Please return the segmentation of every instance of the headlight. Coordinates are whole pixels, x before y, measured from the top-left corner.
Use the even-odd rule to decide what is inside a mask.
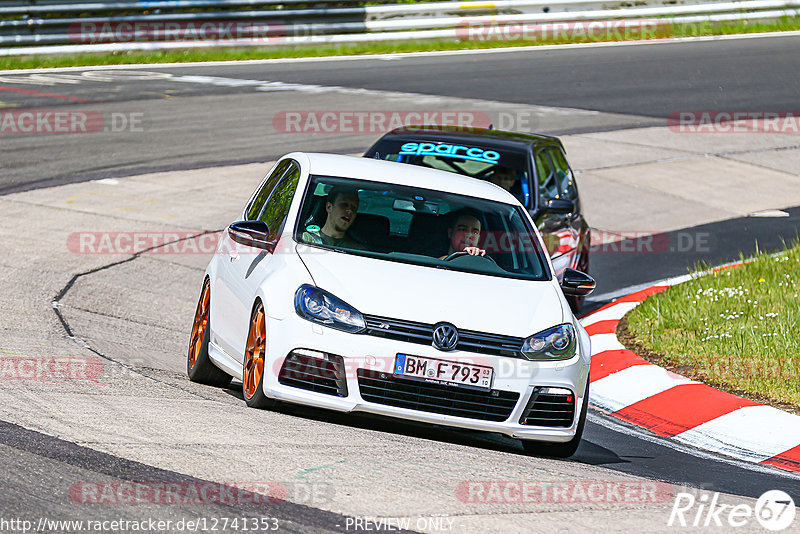
[[[362,314],[352,307],[326,291],[310,285],[302,285],[297,291],[295,297],[295,308],[298,315],[308,320],[333,328],[353,333],[359,332],[366,327]]]
[[[522,352],[525,357],[530,360],[562,360],[571,358],[575,355],[576,349],[576,334],[574,328],[571,324],[567,323],[543,331],[527,338],[523,344]]]

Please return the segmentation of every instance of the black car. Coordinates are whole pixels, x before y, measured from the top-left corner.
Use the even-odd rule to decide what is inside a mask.
[[[529,211],[541,232],[557,275],[561,278],[566,268],[573,268],[589,274],[590,229],[582,214],[578,188],[561,142],[557,137],[483,129],[431,126],[415,126],[396,129],[386,134],[365,152],[364,157],[401,162],[453,172],[496,183],[510,191]],[[570,304],[576,312],[583,304],[583,297],[569,297]]]

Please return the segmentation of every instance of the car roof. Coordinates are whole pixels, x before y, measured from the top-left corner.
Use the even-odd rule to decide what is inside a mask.
[[[478,144],[485,147],[498,148],[518,148],[526,149],[533,145],[554,144],[561,145],[561,141],[556,137],[540,134],[529,134],[490,129],[461,127],[455,126],[437,126],[424,125],[420,126],[408,126],[392,130],[383,136],[380,140],[395,138],[426,141],[449,142],[456,142],[464,144]]]
[[[306,161],[310,174],[359,179],[378,182],[395,184],[460,194],[511,204],[519,202],[513,196],[502,188],[490,182],[450,172],[400,163],[368,158],[322,153],[304,153],[298,152],[284,156]]]

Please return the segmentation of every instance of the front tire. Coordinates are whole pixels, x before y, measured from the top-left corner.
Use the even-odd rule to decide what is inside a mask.
[[[187,354],[187,374],[190,381],[218,387],[226,387],[231,381],[232,377],[218,368],[211,362],[208,352],[208,348],[210,337],[210,283],[207,277],[204,282],[200,297],[198,302]]]
[[[243,396],[247,406],[255,408],[270,408],[276,406],[277,402],[266,397],[263,391],[263,384],[266,354],[266,323],[263,305],[259,300],[254,309],[251,318],[244,358],[242,378]]]
[[[589,378],[587,375],[587,381],[584,394],[583,402],[575,435],[569,442],[559,443],[544,442],[532,440],[522,440],[523,447],[528,454],[540,456],[544,456],[556,458],[568,458],[574,455],[579,446],[581,441],[587,415],[589,399]]]

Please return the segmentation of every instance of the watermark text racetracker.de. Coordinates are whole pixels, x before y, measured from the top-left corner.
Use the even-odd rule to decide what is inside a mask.
[[[268,43],[278,42],[284,39],[286,34],[286,25],[273,21],[260,21],[256,20],[244,21],[211,20],[199,21],[128,21],[107,20],[103,21],[84,21],[72,23],[67,30],[71,41],[78,44],[95,43],[165,41],[218,41],[222,42],[244,40]]]
[[[258,254],[261,250],[238,244],[226,239],[220,244],[220,237],[225,235],[225,232],[200,233],[196,232],[120,231],[115,232],[95,231],[73,232],[67,237],[67,249],[74,254],[122,254],[126,255],[137,254],[212,254],[217,251],[218,245],[228,244],[231,248],[220,252],[236,252]]]
[[[34,109],[17,110],[9,109],[0,109],[0,135],[18,135],[89,134],[101,132],[116,133],[139,133],[144,131],[144,112],[113,112],[104,114],[95,110]]]
[[[520,41],[543,42],[578,41],[639,40],[661,38],[672,35],[673,27],[668,21],[653,19],[634,19],[630,20],[603,20],[547,23],[494,20],[490,21],[480,20],[467,20],[461,23],[456,30],[457,37],[463,41]]]
[[[264,251],[260,248],[237,243],[228,238],[226,231],[204,233],[180,231],[171,232],[151,231],[82,231],[69,234],[66,244],[69,251],[75,254],[124,254],[225,254],[258,255]],[[595,253],[616,253],[627,254],[709,252],[715,243],[714,236],[709,232],[696,231],[662,232],[626,230],[614,231],[593,230],[591,234],[590,252]],[[535,251],[540,247],[533,234],[525,233],[488,231],[481,234],[480,247],[490,254],[517,251]],[[567,229],[556,232],[543,235],[544,245],[550,254],[565,252],[578,247],[577,235]],[[280,253],[291,238],[284,234],[273,253]]]
[[[629,504],[652,503],[665,503],[670,501],[674,493],[672,485],[658,481],[582,480],[539,481],[535,480],[467,480],[459,483],[456,488],[456,497],[464,503],[479,504],[515,504],[538,503],[560,504],[577,503],[622,503]]]
[[[590,252],[595,253],[645,254],[652,253],[709,253],[716,244],[716,237],[709,231],[683,230],[666,233],[658,231],[626,230],[611,231],[599,230],[592,230]],[[548,242],[549,237],[546,237],[544,242]],[[561,236],[557,232],[554,236]]]
[[[82,380],[95,382],[103,376],[104,368],[103,360],[97,357],[71,356],[58,357],[52,356],[30,356],[18,354],[13,354],[0,348],[0,381],[13,380],[29,381],[27,380],[43,381]]]
[[[276,113],[273,118],[273,128],[279,133],[313,134],[317,133],[328,134],[347,134],[360,133],[381,134],[397,128],[406,128],[423,125],[441,127],[474,128],[488,128],[493,122],[486,112],[457,110],[287,110]]]
[[[800,134],[800,110],[791,111],[765,110],[685,110],[672,112],[667,119],[667,125],[671,132],[692,134],[707,133],[720,133],[735,134],[739,133],[794,134]]]
[[[313,482],[241,481],[215,482],[198,480],[183,482],[108,482],[90,481],[74,482],[69,489],[69,500],[76,504],[93,506],[112,505],[142,506],[147,505],[173,505],[177,506],[198,505],[256,505],[279,504],[283,502],[318,506],[332,502],[335,495],[335,488],[333,484]]]
[[[275,482],[217,483],[211,482],[76,482],[69,489],[70,500],[76,504],[93,505],[145,505],[149,504],[166,505],[225,504],[241,505],[246,504],[274,504],[284,501],[287,496],[287,489],[283,484]]]

